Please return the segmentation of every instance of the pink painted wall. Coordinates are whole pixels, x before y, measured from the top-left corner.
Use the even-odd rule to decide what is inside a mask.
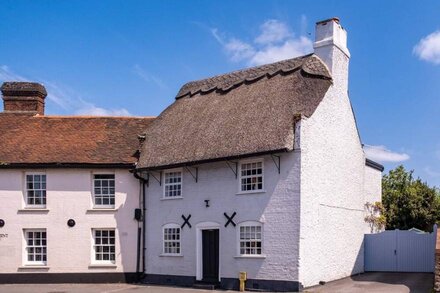
[[[137,229],[139,224],[134,218],[134,209],[139,207],[139,183],[128,170],[98,170],[76,169],[47,169],[42,171],[46,173],[47,179],[47,211],[29,211],[24,209],[24,195],[25,173],[34,170],[0,170],[0,219],[5,220],[5,226],[0,229],[0,273],[33,272],[69,273],[88,272],[136,272]],[[23,230],[27,228],[45,228],[47,232],[47,268],[33,269],[24,265],[24,241]],[[104,267],[94,267],[92,259],[92,228],[116,228],[116,261],[114,266]],[[109,172],[115,174],[115,210],[105,211],[92,211],[92,184],[93,172],[100,173]],[[77,224],[72,228],[68,227],[66,222],[70,219],[74,219]]]

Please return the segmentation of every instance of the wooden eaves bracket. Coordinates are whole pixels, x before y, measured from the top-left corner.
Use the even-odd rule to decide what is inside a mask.
[[[238,162],[226,161],[227,166],[229,167],[234,174],[236,179],[237,179],[238,175]],[[233,164],[236,166],[231,166],[231,164]]]
[[[190,174],[194,179],[197,184],[198,180],[198,167],[196,167],[192,168],[196,171],[193,173],[190,168],[191,167],[185,166],[184,167]]]
[[[280,155],[277,155],[271,154],[271,157],[277,169],[279,174],[280,174],[280,168],[281,164]]]

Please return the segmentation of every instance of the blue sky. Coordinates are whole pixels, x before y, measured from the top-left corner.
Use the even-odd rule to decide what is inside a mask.
[[[162,1],[3,1],[0,13],[0,80],[29,80],[43,82],[49,91],[46,114],[157,115],[171,103],[180,86],[189,81],[245,67],[295,56],[311,52],[315,22],[337,15],[348,32],[348,46],[352,56],[350,66],[350,95],[363,143],[370,146],[369,155],[382,162],[388,170],[401,163],[432,185],[440,186],[440,1],[417,2],[413,1]]]

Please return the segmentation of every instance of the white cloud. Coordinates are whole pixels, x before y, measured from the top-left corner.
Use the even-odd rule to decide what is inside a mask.
[[[255,65],[271,63],[282,60],[298,56],[305,55],[309,50],[312,46],[311,40],[305,37],[299,37],[301,38],[287,40],[282,44],[278,46],[268,46],[259,51],[251,58],[250,63]]]
[[[115,109],[106,109],[98,107],[92,104],[89,104],[84,107],[76,111],[75,110],[75,114],[80,115],[102,116],[131,116],[131,114],[125,108]]]
[[[85,101],[79,94],[67,86],[57,83],[45,80],[35,79],[29,78],[23,75],[14,72],[7,65],[2,65],[0,68],[0,82],[11,81],[33,81],[38,82],[44,85],[48,94],[47,99],[51,101],[63,109],[80,115],[114,116],[129,116],[131,115],[125,108],[117,109],[107,109],[98,107],[89,102]]]
[[[258,44],[270,44],[275,42],[279,42],[284,40],[292,35],[289,30],[288,26],[284,23],[274,19],[270,19],[265,22],[260,26],[261,34],[253,41]]]
[[[137,64],[133,66],[133,70],[135,74],[136,74],[142,79],[147,82],[152,82],[156,84],[158,86],[163,89],[166,89],[167,87],[165,83],[159,78],[149,73],[140,66]]]
[[[367,158],[368,158],[375,161],[382,162],[401,162],[410,159],[410,157],[408,154],[404,153],[393,152],[382,145],[375,145],[377,146],[369,145],[364,145],[364,150]]]
[[[439,65],[440,63],[440,30],[438,30],[421,39],[418,44],[414,47],[413,51],[420,59]]]
[[[249,65],[258,65],[270,63],[303,55],[312,52],[312,42],[308,37],[304,36],[296,37],[294,33],[289,30],[288,25],[276,19],[269,19],[260,26],[260,34],[254,39],[252,43],[244,41],[234,37],[228,38],[223,35],[215,28],[211,29],[211,34],[222,46],[231,61],[237,62],[244,61]],[[302,19],[306,19],[304,15]]]
[[[232,61],[240,61],[252,58],[256,53],[256,52],[252,46],[238,39],[232,38],[234,39],[229,40],[224,46],[225,49],[229,54]]]

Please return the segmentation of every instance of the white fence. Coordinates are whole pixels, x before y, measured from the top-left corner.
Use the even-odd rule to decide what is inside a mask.
[[[411,231],[399,230],[389,230],[375,234],[365,234],[364,257],[364,267],[365,271],[411,272],[434,272],[435,264],[435,250],[437,226],[435,225],[432,233],[419,233]]]

